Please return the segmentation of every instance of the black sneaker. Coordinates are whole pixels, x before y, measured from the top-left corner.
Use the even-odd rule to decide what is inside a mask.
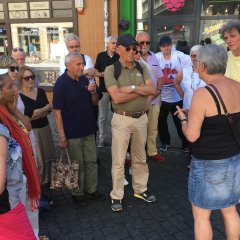
[[[91,194],[87,193],[87,198],[93,200],[102,201],[106,200],[106,196],[104,194],[100,193],[97,191],[96,191],[92,193]]]
[[[138,198],[150,203],[156,202],[156,199],[154,195],[152,194],[147,190],[145,192],[141,193],[138,194],[134,193],[134,197]]]
[[[112,211],[117,212],[123,211],[122,210],[122,201],[121,200],[111,199],[111,207]]]
[[[72,195],[73,202],[79,205],[84,206],[88,204],[89,203],[85,196]]]

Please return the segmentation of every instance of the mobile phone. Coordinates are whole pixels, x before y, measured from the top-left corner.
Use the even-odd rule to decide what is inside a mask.
[[[90,79],[89,82],[89,84],[95,83],[95,80],[94,79]]]

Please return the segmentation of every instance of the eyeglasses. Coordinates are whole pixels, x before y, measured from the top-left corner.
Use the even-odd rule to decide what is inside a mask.
[[[130,46],[126,47],[126,49],[127,53],[128,52],[132,49],[132,51],[137,51],[137,47],[135,46],[131,47]]]
[[[16,69],[19,73],[19,66],[9,66],[9,70],[12,72],[14,72]]]
[[[75,45],[73,46],[68,46],[68,48],[72,49],[81,47],[79,45]]]
[[[12,51],[14,52],[21,51],[19,52],[24,52],[24,49],[20,47],[16,47],[18,48],[13,48]]]
[[[142,55],[142,51],[140,50],[136,50],[135,55],[139,55],[138,54]]]
[[[193,58],[197,58],[197,56],[198,55],[194,54],[189,55]]]
[[[35,75],[31,75],[29,76],[23,77],[22,79],[26,81],[30,81],[30,79],[33,80],[35,80]]]
[[[143,46],[144,44],[149,45],[150,45],[150,41],[142,41],[138,43]]]

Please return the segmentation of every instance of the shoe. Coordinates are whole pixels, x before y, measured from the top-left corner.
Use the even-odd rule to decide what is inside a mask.
[[[124,186],[127,186],[129,184],[127,180],[126,179],[125,177],[124,180]]]
[[[89,203],[85,196],[72,195],[73,202],[81,206],[84,206],[88,204]]]
[[[138,198],[150,203],[156,202],[156,200],[155,196],[151,194],[147,189],[145,192],[141,193],[138,194],[134,193],[134,197]]]
[[[98,146],[98,148],[104,148],[105,146],[105,140],[103,139],[99,139]]]
[[[162,144],[160,147],[160,151],[167,151],[170,145],[166,144]]]
[[[182,147],[181,151],[185,153],[188,153],[189,151],[190,150],[186,147]]]
[[[123,211],[122,210],[122,201],[121,200],[111,199],[111,207],[112,211],[117,212]]]
[[[132,168],[130,166],[129,168],[128,172],[129,170],[129,174],[131,177],[132,173]]]
[[[165,159],[161,154],[157,153],[156,155],[152,156],[149,157],[152,159],[152,160],[161,162],[165,161]]]
[[[100,201],[102,201],[106,200],[106,196],[103,194],[97,191],[94,192],[90,194],[88,193],[86,194],[88,199]]]

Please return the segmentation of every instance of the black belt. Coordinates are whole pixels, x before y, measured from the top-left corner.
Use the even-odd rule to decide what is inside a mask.
[[[146,113],[146,111],[136,112],[127,112],[122,110],[116,109],[113,111],[117,114],[130,117],[135,118],[139,118]]]

